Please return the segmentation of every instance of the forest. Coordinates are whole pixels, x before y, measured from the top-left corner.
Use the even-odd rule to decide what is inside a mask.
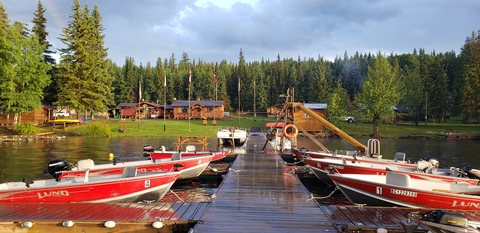
[[[328,103],[328,120],[335,123],[347,115],[370,122],[381,123],[390,120],[394,106],[407,119],[413,120],[417,125],[426,118],[441,122],[447,121],[450,116],[462,116],[466,123],[480,123],[480,30],[467,35],[459,55],[452,51],[427,53],[421,48],[413,48],[410,54],[386,54],[381,51],[366,54],[338,51],[344,54],[330,61],[319,55],[315,58],[300,57],[283,59],[279,53],[276,60],[246,61],[241,47],[237,63],[225,61],[206,62],[199,58],[191,60],[186,51],[178,57],[174,54],[145,64],[137,64],[134,57],[125,57],[125,64],[115,64],[108,56],[108,49],[104,44],[105,37],[100,10],[96,4],[91,10],[87,4],[82,6],[78,0],[74,0],[68,26],[63,28],[60,40],[65,46],[57,51],[50,51],[51,45],[47,38],[45,9],[40,1],[31,22],[32,26],[24,22],[10,23],[6,7],[0,4],[0,112],[15,115],[29,111],[44,104],[77,110],[93,117],[95,113],[104,112],[115,107],[120,103],[134,103],[140,101],[169,104],[176,100],[224,100],[227,104],[227,111],[240,112],[256,111],[261,112],[276,104],[283,104],[286,99],[279,97],[289,88],[294,90],[295,101],[309,103]],[[53,59],[54,52],[60,55],[59,61]]]

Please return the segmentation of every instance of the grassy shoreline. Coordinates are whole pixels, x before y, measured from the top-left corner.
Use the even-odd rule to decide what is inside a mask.
[[[102,130],[110,131],[108,137],[137,137],[141,136],[152,137],[161,137],[170,136],[174,137],[183,136],[193,136],[216,137],[216,132],[222,127],[236,127],[248,129],[252,127],[259,127],[263,128],[267,122],[273,122],[277,119],[264,117],[243,116],[239,118],[235,117],[220,120],[216,120],[216,126],[212,125],[212,120],[208,120],[206,126],[204,121],[200,120],[174,120],[152,119],[142,119],[138,121],[113,119],[98,119],[94,120],[96,125],[101,125]],[[444,133],[449,129],[453,129],[459,135],[469,134],[479,136],[480,134],[480,124],[465,124],[459,119],[451,118],[446,123],[428,122],[426,126],[423,121],[416,127],[413,122],[405,122],[401,124],[384,124],[380,126],[380,134],[382,138],[389,138],[393,139],[406,138],[441,138]],[[358,138],[369,138],[373,130],[373,125],[370,123],[351,123],[343,122],[335,126],[353,137]],[[64,131],[63,126],[54,128],[51,124],[35,127],[36,133],[55,132],[56,134],[64,136],[81,135],[89,123],[80,125],[70,125]],[[12,131],[2,128],[0,135],[13,135]],[[323,135],[328,135],[329,130],[325,127]],[[95,132],[91,132],[87,135],[100,135]]]

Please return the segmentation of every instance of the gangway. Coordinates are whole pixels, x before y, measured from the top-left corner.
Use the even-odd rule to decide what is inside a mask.
[[[325,119],[321,116],[317,114],[313,111],[303,105],[304,104],[298,103],[288,103],[292,106],[300,108],[303,111],[309,115],[313,118],[319,121],[323,125],[339,136],[344,139],[358,149],[363,153],[368,154],[368,147],[359,142],[355,139]]]

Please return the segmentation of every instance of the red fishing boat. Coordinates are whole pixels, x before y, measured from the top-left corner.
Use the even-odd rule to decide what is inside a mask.
[[[326,158],[322,159],[304,158],[303,161],[319,179],[326,181],[330,180],[328,174],[332,173],[345,174],[365,174],[386,175],[387,171],[393,171],[400,173],[408,174],[411,178],[418,179],[422,179],[435,180],[449,182],[464,182],[473,185],[477,185],[480,180],[478,179],[471,179],[461,169],[455,168],[446,169],[442,168],[433,168],[430,162],[424,161],[419,161],[417,164],[417,168],[411,168],[397,165],[393,163],[388,164],[354,161],[349,162],[344,159],[336,159]]]
[[[165,159],[118,162],[115,158],[113,163],[96,165],[92,159],[79,160],[75,165],[69,165],[65,160],[61,159],[54,160],[49,163],[48,170],[57,179],[69,178],[82,176],[88,168],[90,176],[100,176],[116,174],[121,174],[126,166],[136,166],[139,173],[150,172],[162,172],[179,171],[180,174],[177,180],[185,180],[197,177],[207,168],[214,155],[214,154],[193,156],[182,158],[179,153],[174,153],[170,158]]]
[[[480,186],[476,186],[461,182],[455,183],[421,179],[412,179],[409,175],[390,171],[385,175],[342,174],[329,174],[330,178],[342,192],[352,203],[373,206],[399,206],[415,208],[435,208],[447,210],[480,210]]]
[[[208,155],[213,155],[212,161],[217,161],[221,160],[227,156],[229,152],[230,151],[220,151],[216,152],[204,151],[199,151],[201,152],[196,151],[196,147],[192,145],[188,146],[186,146],[186,150],[182,152],[176,151],[167,151],[164,146],[160,147],[163,149],[159,150],[154,150],[153,147],[149,146],[145,146],[144,149],[144,156],[149,157],[154,160],[162,159],[171,158],[174,153],[180,153],[181,158],[185,158],[193,156]]]
[[[341,154],[336,151],[332,152],[319,152],[309,151],[305,149],[293,149],[293,154],[301,160],[304,158],[309,158],[322,159],[324,158],[341,160],[344,159],[349,162],[356,161],[363,162],[367,162],[379,164],[393,164],[404,167],[411,168],[417,168],[418,164],[414,163],[410,163],[406,158],[406,154],[402,152],[398,152],[394,155],[394,159],[383,159],[382,156],[371,156],[357,155],[357,151],[348,151],[347,150],[345,154]],[[434,167],[438,168],[440,164],[436,159],[427,156],[422,160],[428,161]]]
[[[83,172],[84,177],[68,178],[63,179],[27,180],[23,179],[22,182],[9,182],[0,184],[0,203],[41,202],[124,202],[147,201],[158,201],[168,192],[173,184],[180,174],[179,172],[157,173],[137,173],[136,167],[126,167],[122,174],[117,175],[97,176],[90,176],[88,170]]]

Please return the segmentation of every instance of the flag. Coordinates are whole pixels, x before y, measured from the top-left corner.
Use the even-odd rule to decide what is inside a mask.
[[[166,87],[167,83],[166,77],[166,73],[165,72],[164,81],[164,87]]]
[[[191,79],[192,71],[191,73],[191,68],[189,65],[189,74],[188,78],[189,76],[188,84],[191,85]]]
[[[217,81],[216,76],[216,67],[214,70],[213,81],[213,82],[215,85]]]

